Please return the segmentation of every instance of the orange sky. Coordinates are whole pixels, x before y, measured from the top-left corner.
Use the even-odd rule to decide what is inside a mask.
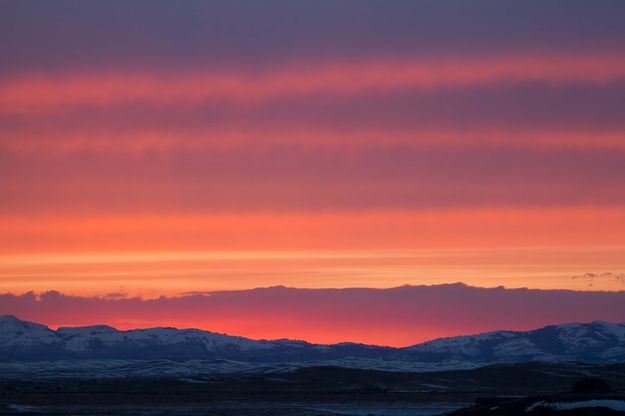
[[[0,5],[0,56],[8,57],[0,70],[0,292],[19,293],[54,290],[77,295],[123,294],[148,298],[197,291],[243,289],[273,285],[308,288],[387,287],[462,281],[472,285],[587,290],[625,290],[623,279],[583,280],[585,273],[625,274],[625,48],[621,12],[608,4],[590,11],[576,3],[564,17],[560,8],[490,4],[487,14],[471,9],[455,14],[434,4],[397,3],[383,7],[310,5],[302,10],[272,4],[265,10],[238,9],[226,4],[197,4],[187,11],[156,2],[143,14],[129,6],[83,5],[35,8],[27,3]],[[82,19],[73,18],[72,10],[80,10]]]
[[[582,290],[620,290],[622,282],[614,281],[597,282],[594,286],[572,277],[588,272],[619,271],[625,266],[625,247],[621,245],[624,211],[619,209],[602,209],[600,217],[594,207],[573,209],[480,209],[476,210],[365,212],[352,213],[252,214],[101,216],[22,218],[3,218],[0,242],[4,254],[0,259],[1,290],[20,293],[32,289],[91,295],[118,292],[150,297],[192,291],[236,289],[282,284],[299,287],[387,287],[404,284],[427,284],[462,281],[478,286],[494,286],[548,288],[570,288]]]

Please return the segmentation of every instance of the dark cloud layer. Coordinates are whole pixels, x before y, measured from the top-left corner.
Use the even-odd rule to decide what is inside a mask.
[[[527,1],[521,2],[485,0],[481,1],[396,1],[391,4],[378,0],[356,1],[253,1],[245,0],[214,2],[190,1],[126,1],[103,2],[69,0],[50,3],[33,1],[14,0],[3,2],[0,18],[0,56],[9,56],[10,60],[3,60],[2,73],[16,73],[22,71],[54,71],[80,67],[123,67],[159,65],[163,67],[232,66],[253,64],[261,67],[294,60],[313,61],[320,58],[379,56],[486,54],[520,50],[575,51],[604,49],[621,50],[625,45],[625,8],[621,2],[613,0],[588,1]]]
[[[224,101],[220,99],[207,99],[197,103],[172,102],[168,104],[130,101],[108,106],[85,104],[73,107],[52,106],[49,113],[0,114],[0,123],[3,127],[0,140],[8,141],[11,137],[26,134],[57,137],[64,132],[70,135],[80,134],[86,139],[93,133],[107,133],[112,136],[117,132],[141,133],[159,131],[177,134],[192,133],[208,135],[221,129],[260,129],[270,136],[274,130],[307,129],[363,133],[370,129],[394,131],[439,130],[460,133],[466,129],[487,129],[516,131],[548,130],[572,133],[580,131],[599,134],[603,131],[625,131],[625,82],[614,81],[601,86],[578,83],[559,85],[537,82],[498,83],[460,88],[452,87],[423,90],[409,87],[387,91],[361,91],[355,94],[343,95],[327,91],[299,96],[286,96],[244,105]]]
[[[572,277],[573,280],[581,280],[585,282],[590,287],[594,286],[597,282],[607,281],[621,285],[625,285],[625,273],[603,272],[597,273],[593,272],[589,272],[581,275],[577,275]]]

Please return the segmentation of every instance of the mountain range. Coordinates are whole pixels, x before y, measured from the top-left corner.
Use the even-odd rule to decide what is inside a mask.
[[[274,340],[256,340],[195,329],[153,328],[121,331],[109,326],[61,327],[55,330],[40,324],[24,321],[10,315],[0,316],[0,361],[108,360],[229,360],[247,363],[303,363],[345,360],[358,364],[358,360],[384,362],[424,363],[428,364],[454,363],[467,366],[534,361],[562,362],[575,361],[602,363],[625,361],[625,324],[602,322],[560,324],[525,332],[509,331],[497,331],[474,335],[437,339],[408,347],[398,348],[350,343],[325,345],[284,339]]]

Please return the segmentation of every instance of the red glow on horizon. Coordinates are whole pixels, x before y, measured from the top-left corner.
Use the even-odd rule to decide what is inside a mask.
[[[467,335],[495,330],[529,330],[556,323],[602,321],[621,322],[625,312],[625,292],[602,292],[492,288],[488,289],[457,284],[425,286],[406,286],[387,289],[298,289],[278,287],[249,290],[212,292],[201,295],[191,295],[146,299],[113,296],[105,297],[89,297],[71,296],[56,292],[16,295],[1,294],[0,314],[11,313],[23,319],[55,326],[78,326],[106,324],[122,329],[157,327],[195,328],[258,339],[300,339],[315,343],[357,342],[382,345],[405,346],[440,337]],[[505,308],[506,313],[492,313]],[[575,306],[584,303],[584,309]]]
[[[191,326],[255,338],[289,337],[318,342],[358,341],[401,346],[435,337],[502,328],[523,329],[546,322],[541,316],[496,322],[505,304],[499,303],[458,324],[442,309],[399,311],[380,317],[379,311],[395,304],[386,300],[374,308],[367,298],[353,303],[351,309],[318,301],[296,319],[270,302],[255,310],[253,320],[247,303],[211,316],[187,299],[169,315],[164,296],[281,285],[309,289],[435,285],[461,281],[474,286],[587,291],[595,294],[625,289],[622,279],[578,279],[584,275],[619,276],[625,272],[625,54],[625,9],[612,3],[540,7],[526,2],[491,2],[482,6],[408,2],[295,5],[292,1],[240,8],[224,1],[187,3],[151,2],[146,10],[123,4],[81,2],[49,5],[20,2],[0,4],[0,51],[6,56],[0,69],[0,295],[23,306],[45,291],[50,312],[31,315],[58,324],[108,323],[125,328],[156,325]],[[123,299],[142,298],[123,315],[81,307],[121,305],[96,300],[109,294]],[[615,316],[600,305],[591,314],[574,317]],[[453,308],[472,303],[472,298],[462,298],[449,298]],[[570,319],[544,306],[554,319]],[[67,296],[90,297],[65,304]]]

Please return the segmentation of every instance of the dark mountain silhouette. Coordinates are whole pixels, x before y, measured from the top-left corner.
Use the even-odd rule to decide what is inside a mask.
[[[405,348],[394,348],[351,343],[325,345],[289,340],[257,340],[193,329],[155,328],[120,331],[108,326],[97,326],[51,329],[43,325],[24,321],[10,315],[0,317],[0,359],[7,360],[111,359],[145,360],[152,359],[169,359],[180,360],[199,359],[208,360],[223,359],[259,363],[304,362],[361,358],[371,360],[411,363],[454,363],[477,366],[492,363],[508,363],[532,361],[555,361],[616,362],[625,360],[625,325],[603,322],[562,324],[525,332],[497,331],[475,335],[439,339]]]

